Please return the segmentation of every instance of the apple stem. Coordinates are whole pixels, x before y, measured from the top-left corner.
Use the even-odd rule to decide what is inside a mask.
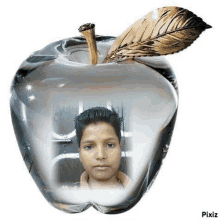
[[[95,33],[95,25],[90,23],[88,23],[79,27],[79,31],[86,39],[88,45],[89,55],[89,60],[91,65],[96,65],[98,62],[98,53],[96,44]]]

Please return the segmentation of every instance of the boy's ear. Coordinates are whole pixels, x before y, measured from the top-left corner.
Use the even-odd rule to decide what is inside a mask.
[[[78,148],[79,158],[80,162],[81,162],[80,149],[81,148]]]

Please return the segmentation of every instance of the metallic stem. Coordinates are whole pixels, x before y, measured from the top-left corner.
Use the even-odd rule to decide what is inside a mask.
[[[82,25],[82,26],[78,29],[86,39],[88,45],[89,53],[89,58],[90,64],[95,65],[98,63],[98,55],[96,43],[95,36],[95,25],[90,23]]]

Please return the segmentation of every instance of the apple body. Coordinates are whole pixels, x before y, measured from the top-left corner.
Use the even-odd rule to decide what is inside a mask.
[[[53,43],[41,50],[34,53],[22,63],[13,80],[11,90],[11,112],[14,129],[20,150],[23,158],[29,171],[43,195],[54,207],[72,213],[78,213],[91,206],[104,213],[120,213],[126,211],[135,205],[152,184],[161,166],[163,160],[167,153],[173,131],[178,105],[178,90],[175,76],[168,62],[162,57],[156,57],[138,58],[132,61],[124,61],[101,64],[115,39],[114,37],[96,36],[97,46],[99,57],[99,64],[94,66],[89,64],[89,56],[86,41],[83,37],[74,37]],[[76,139],[76,131],[74,125],[74,119],[84,111],[94,107],[105,107],[109,109],[114,108],[123,119],[123,125],[121,132],[123,143],[121,147],[121,159],[120,170],[130,177],[132,183],[128,189],[120,190],[111,189],[101,190],[85,189],[78,187],[76,183],[80,181],[80,176],[84,170],[80,161],[80,157]]]

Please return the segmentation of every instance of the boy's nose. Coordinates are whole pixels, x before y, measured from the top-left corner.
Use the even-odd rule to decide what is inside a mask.
[[[106,151],[104,147],[102,146],[98,146],[97,149],[96,159],[101,160],[108,158],[107,157]]]

